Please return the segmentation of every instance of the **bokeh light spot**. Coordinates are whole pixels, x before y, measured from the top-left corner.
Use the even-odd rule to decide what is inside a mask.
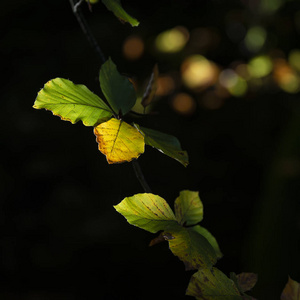
[[[283,3],[283,0],[261,0],[260,7],[261,10],[265,13],[273,13],[280,8],[280,7]]]
[[[179,93],[175,95],[172,100],[172,106],[175,111],[181,114],[185,115],[189,115],[193,114],[196,108],[196,103],[194,99],[189,94],[185,93]]]
[[[251,77],[250,73],[249,75],[248,65],[244,63],[239,63],[241,64],[238,64],[235,68],[236,73],[244,79],[247,80],[249,80]]]
[[[273,66],[271,59],[269,57],[265,55],[260,55],[262,56],[257,56],[250,60],[249,65],[248,63],[248,68],[250,75],[256,78],[259,78],[264,77],[270,74],[272,70]]]
[[[283,59],[277,59],[275,60],[274,69],[274,73],[273,75],[274,79],[277,83],[281,89],[289,93],[296,93],[300,91],[300,78],[287,62]]]
[[[226,69],[220,73],[219,80],[221,85],[227,89],[231,95],[239,97],[244,95],[246,93],[247,89],[247,85],[246,81],[242,78],[234,71],[230,69]]]
[[[183,48],[186,44],[189,38],[189,34],[188,30],[184,27],[180,26],[178,26],[174,28],[163,32],[158,35],[155,41],[155,44],[157,49],[162,52],[168,53],[172,53],[177,52],[183,49]]]
[[[232,87],[237,83],[238,79],[238,75],[234,71],[230,69],[226,69],[220,73],[219,80],[222,86],[223,86],[228,89]]]
[[[200,55],[195,55],[189,57],[183,62],[181,67],[182,79],[186,86],[192,89],[202,88],[206,88],[212,85],[217,81],[219,70],[215,64],[208,60],[204,57]]]
[[[173,91],[175,87],[175,83],[173,78],[169,75],[160,75],[157,80],[157,86],[156,95],[159,96],[165,96],[169,94]]]
[[[295,69],[300,72],[300,51],[299,49],[295,49],[291,51],[289,55],[289,62],[291,66]]]
[[[259,26],[253,26],[255,27],[251,27],[247,32],[245,39],[245,44],[249,51],[253,52],[257,52],[258,51],[262,48],[265,43],[266,38],[267,34],[265,29]]]
[[[140,37],[136,36],[130,36],[124,41],[123,46],[123,53],[125,57],[129,60],[135,60],[139,59],[142,55],[144,51],[144,43],[142,39]]]

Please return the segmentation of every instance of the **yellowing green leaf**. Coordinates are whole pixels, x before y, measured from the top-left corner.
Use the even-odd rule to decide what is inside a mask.
[[[214,300],[218,299],[231,300],[242,300],[243,298],[240,294],[235,285],[233,281],[229,279],[226,275],[216,268],[202,268],[192,276],[186,292],[186,295],[192,296],[200,300]]]
[[[127,197],[120,203],[114,207],[117,211],[125,217],[129,223],[133,225],[153,233],[155,233],[160,230],[166,230],[175,226],[178,226],[174,215],[171,209],[168,204],[164,199],[159,196],[149,193],[142,194],[137,194],[131,197]]]
[[[199,225],[197,225],[190,228],[193,230],[207,239],[207,240],[210,244],[214,250],[218,259],[219,259],[223,256],[222,252],[221,252],[218,244],[216,239],[215,238],[208,230],[203,227]]]
[[[73,124],[81,120],[85,126],[93,126],[98,123],[108,120],[113,114],[112,110],[98,96],[93,93],[84,85],[76,85],[72,82],[66,79],[61,78],[57,78],[47,82],[42,90],[38,94],[33,107],[37,109],[44,109],[52,111],[54,115],[58,116],[63,120],[69,121]]]
[[[123,121],[113,118],[108,121],[100,124],[94,128],[94,132],[99,146],[99,150],[105,155],[109,164],[117,163],[128,162],[139,157],[144,151],[144,137],[140,134],[138,130],[130,125]]]
[[[203,217],[203,205],[199,197],[199,193],[197,192],[185,190],[186,191],[181,191],[179,196],[175,201],[175,214],[178,222],[182,225],[194,225],[202,221]]]
[[[217,259],[216,255],[214,250],[207,240],[202,236],[194,231],[190,228],[181,227],[174,231],[170,230],[165,233],[166,236],[171,236],[172,238],[168,240],[170,249],[177,257],[185,263],[186,270],[190,270],[202,268],[210,268],[216,263]]]
[[[296,281],[293,280],[289,277],[288,281],[281,295],[281,300],[300,300],[300,284]]]
[[[136,124],[134,124],[135,127],[139,129],[142,134],[144,135],[146,144],[155,148],[166,155],[176,160],[182,164],[186,167],[187,166],[189,162],[188,160],[188,156],[187,152],[182,150],[179,142],[177,138],[171,135],[166,134],[158,131],[142,127]]]
[[[129,15],[123,8],[120,0],[102,0],[103,4],[107,7],[107,9],[113,12],[115,16],[121,20],[123,22],[128,22],[132,25],[130,26],[138,26],[139,24],[139,22],[134,18]]]

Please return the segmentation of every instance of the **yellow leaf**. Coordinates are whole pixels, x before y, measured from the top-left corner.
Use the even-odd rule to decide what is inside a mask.
[[[94,128],[94,133],[99,146],[98,147],[101,152],[105,155],[109,164],[118,163],[128,162],[139,157],[140,154],[144,153],[144,149],[145,145],[143,135],[135,128],[123,121],[113,118],[108,121],[100,124]]]

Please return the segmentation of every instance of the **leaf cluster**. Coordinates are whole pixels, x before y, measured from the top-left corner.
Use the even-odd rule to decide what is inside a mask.
[[[95,134],[99,149],[106,157],[109,164],[116,163],[128,162],[138,158],[145,150],[145,145],[151,146],[185,166],[189,164],[187,152],[182,150],[180,143],[176,137],[151,129],[143,127],[135,123],[129,124],[123,118],[130,112],[137,100],[135,89],[129,78],[120,74],[112,60],[108,59],[101,67],[99,77],[100,87],[105,98],[104,100],[92,92],[85,85],[77,85],[69,80],[61,78],[56,78],[47,82],[38,94],[33,107],[37,109],[44,109],[49,110],[63,120],[69,121],[74,124],[80,120],[86,126],[92,126]],[[222,256],[219,246],[214,236],[205,228],[198,224],[203,220],[203,205],[196,191],[183,190],[176,199],[173,212],[166,200],[157,195],[150,193],[137,194],[126,198],[114,207],[131,224],[152,233],[160,233],[150,243],[150,247],[162,241],[167,241],[171,252],[183,262],[186,270],[197,270],[192,276],[185,294],[203,300],[223,299],[227,300],[250,299],[255,299],[245,293],[254,287],[257,281],[257,275],[252,273],[230,274],[230,279],[214,265]],[[128,14],[123,8],[120,0],[102,0],[103,4],[122,22],[127,22],[133,26],[138,26],[139,22]],[[159,69],[155,66],[141,103],[145,108],[151,103],[155,94]],[[300,284],[290,278],[281,295],[281,300],[300,300]],[[99,0],[86,0],[91,5]]]
[[[150,193],[138,194],[131,197],[127,197],[114,208],[124,216],[129,223],[140,228],[153,233],[161,232],[158,237],[152,240],[150,245],[153,245],[164,240],[168,241],[169,247],[173,254],[183,261],[186,270],[197,270],[191,279],[186,292],[187,295],[193,296],[197,299],[226,299],[230,300],[241,299],[245,296],[244,291],[251,289],[255,283],[250,286],[246,283],[248,279],[252,274],[245,276],[239,281],[230,279],[218,269],[214,267],[218,259],[222,257],[222,254],[215,238],[208,230],[198,224],[203,218],[203,205],[196,191],[183,190],[175,200],[174,213],[166,201],[159,196]],[[239,287],[247,285],[245,289],[240,291]]]
[[[105,101],[96,95],[83,85],[77,85],[69,80],[61,78],[56,78],[46,83],[44,87],[38,94],[33,107],[37,109],[45,109],[51,111],[62,119],[74,123],[82,121],[85,126],[93,126],[97,141],[99,145],[99,149],[106,157],[109,164],[128,162],[139,157],[144,151],[145,144],[153,147],[170,157],[178,161],[184,166],[188,166],[188,157],[187,152],[182,150],[179,142],[176,137],[154,130],[142,127],[137,124],[129,124],[125,122],[123,118],[133,107],[137,100],[136,93],[133,85],[127,77],[120,74],[112,60],[108,59],[103,65],[100,70],[99,80],[102,91],[107,101]],[[151,102],[147,92],[147,105]],[[149,86],[153,85],[152,81]]]

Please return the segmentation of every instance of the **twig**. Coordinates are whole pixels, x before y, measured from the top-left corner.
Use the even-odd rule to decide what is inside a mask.
[[[133,160],[132,162],[133,168],[135,172],[135,174],[137,178],[141,184],[143,188],[146,193],[150,193],[152,192],[151,189],[148,184],[144,177],[143,173],[140,167],[140,165],[137,160]]]
[[[94,50],[100,59],[100,60],[103,64],[106,60],[106,59],[98,43],[89,27],[85,18],[81,12],[80,7],[84,0],[69,0],[70,4],[71,4],[72,10],[84,34]],[[143,188],[146,193],[151,193],[151,190],[147,182],[144,177],[143,173],[137,160],[133,160],[132,163],[134,171],[136,176]]]
[[[69,0],[70,4],[71,4],[72,10],[84,34],[88,40],[92,47],[94,49],[103,64],[106,60],[106,59],[102,51],[93,34],[88,25],[86,20],[83,15],[80,9],[80,5],[82,4],[83,0],[79,0],[77,3],[76,0]]]

